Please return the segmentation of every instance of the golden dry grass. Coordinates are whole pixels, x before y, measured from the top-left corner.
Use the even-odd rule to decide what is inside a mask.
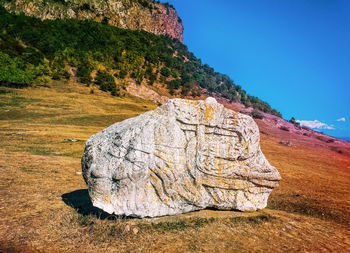
[[[350,224],[350,157],[343,154],[336,153],[330,149],[330,145],[322,144],[318,139],[301,136],[283,131],[279,130],[276,132],[270,130],[271,136],[262,135],[262,150],[270,162],[278,168],[283,179],[280,183],[280,187],[273,191],[269,205],[270,208],[277,209],[309,215],[316,217],[334,220],[349,226]],[[295,146],[291,147],[285,146],[278,144],[280,140],[292,140]],[[346,144],[340,144],[342,149],[348,152],[350,151],[350,143]],[[270,131],[264,125],[265,131]]]
[[[269,201],[269,208],[253,213],[228,212],[208,210],[175,216],[156,219],[110,219],[91,206],[82,176],[76,173],[80,171],[80,158],[83,152],[85,142],[88,137],[113,123],[157,107],[153,103],[131,97],[115,98],[98,91],[90,95],[90,88],[76,84],[55,82],[52,88],[31,88],[26,90],[0,89],[0,252],[231,252],[348,252],[350,248],[350,161],[349,157],[333,152],[326,148],[308,145],[298,136],[286,136],[293,139],[296,147],[292,148],[277,144],[288,133],[273,131],[262,123],[258,122],[265,131],[269,131],[270,135],[262,135],[262,149],[271,163],[279,169],[283,178],[279,188],[275,189]],[[73,142],[68,139],[78,140]]]

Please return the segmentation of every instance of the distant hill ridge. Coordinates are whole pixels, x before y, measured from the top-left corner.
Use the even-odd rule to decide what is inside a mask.
[[[157,1],[147,0],[18,0],[14,1],[10,0],[3,0],[3,6],[10,11],[18,14],[22,12],[26,15],[44,19],[73,18],[82,20],[85,19],[91,19],[99,22],[103,21],[111,25],[125,29],[138,30],[144,30],[159,35],[167,35],[180,41],[183,42],[183,25],[174,8],[168,4],[162,4]]]

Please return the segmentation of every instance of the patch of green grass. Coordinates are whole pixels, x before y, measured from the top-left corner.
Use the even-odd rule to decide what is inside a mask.
[[[139,115],[135,113],[131,113],[133,114],[125,114],[103,115],[90,115],[78,116],[66,117],[62,117],[58,119],[50,119],[51,124],[64,125],[86,126],[102,127],[106,127],[134,116]]]
[[[0,95],[5,94],[11,93],[13,92],[7,89],[1,89],[0,87]]]
[[[132,103],[122,103],[114,104],[113,106],[115,110],[123,110],[129,111],[138,112],[142,111],[143,112],[147,111],[148,106],[144,104],[144,100],[143,103],[138,104]]]
[[[111,226],[110,227],[109,235],[112,236],[116,236],[121,237],[123,234],[124,230],[122,226],[113,225]]]
[[[36,146],[25,146],[20,149],[21,151],[30,153],[36,155],[50,155],[55,153],[55,151],[51,149],[46,147]]]
[[[17,107],[24,108],[25,106],[25,104],[29,104],[34,102],[38,102],[42,100],[40,99],[36,99],[24,97],[16,95],[16,93],[12,93],[10,97],[8,96],[2,97],[0,98],[2,102],[1,103],[5,104],[10,107]]]
[[[164,231],[164,232],[168,231],[177,230],[183,230],[186,228],[190,227],[190,225],[185,223],[186,222],[182,220],[178,220],[178,221],[171,222],[167,222],[151,223],[152,228],[156,230]]]
[[[234,223],[247,223],[255,225],[258,225],[266,222],[271,221],[275,218],[274,217],[268,214],[259,214],[261,215],[254,216],[242,217],[244,216],[234,217],[230,218],[229,220]]]
[[[29,173],[33,173],[34,172],[33,168],[29,167],[21,167],[20,169],[25,172]]]
[[[67,110],[71,109],[71,106],[66,104],[62,104],[58,102],[56,103],[58,104],[44,103],[40,102],[42,103],[36,103],[36,106],[41,107],[43,107],[53,109],[60,109]]]
[[[26,120],[26,122],[30,121],[31,122],[36,122],[39,120],[37,119],[42,119],[47,117],[49,117],[47,118],[56,116],[58,115],[54,113],[44,112],[35,112],[25,108],[21,109],[15,108],[17,109],[10,109],[10,111],[6,112],[0,112],[0,120]]]
[[[268,208],[276,210],[281,210],[292,213],[296,213],[313,217],[317,218],[334,220],[335,221],[339,222],[343,222],[347,219],[344,216],[339,214],[330,212],[329,209],[326,209],[321,207],[313,206],[305,202],[296,202],[281,200],[277,200],[271,199],[268,204]]]
[[[93,224],[93,218],[91,216],[87,215],[83,215],[79,214],[77,220],[80,226],[85,226],[83,227],[89,226]]]
[[[184,230],[190,228],[198,228],[203,227],[217,220],[213,217],[209,218],[204,218],[196,217],[198,218],[186,219],[179,219],[174,221],[154,222],[147,224],[141,223],[143,224],[139,224],[139,227],[144,230],[155,230],[159,232],[177,231]]]
[[[25,97],[19,96],[15,96],[13,97],[12,98],[12,103],[18,105],[16,104],[21,104],[25,102],[26,103],[30,103],[43,101],[41,99],[37,99]]]
[[[60,153],[60,156],[72,157],[73,158],[81,159],[81,158],[83,155],[84,150],[84,146],[81,146],[83,147],[79,150],[74,151],[70,152],[68,152],[64,150],[62,151],[64,152]]]
[[[214,222],[215,220],[215,218],[214,217],[206,218],[202,218],[199,217],[191,219],[192,226],[195,227],[202,227],[206,225]]]

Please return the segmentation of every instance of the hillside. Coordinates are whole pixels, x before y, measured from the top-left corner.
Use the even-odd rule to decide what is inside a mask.
[[[17,1],[2,0],[4,7],[10,11],[19,14],[21,12],[28,16],[38,17],[43,20],[48,19],[75,19],[84,20],[88,19],[106,23],[110,25],[126,29],[137,30],[142,30],[153,33],[157,35],[167,35],[172,38],[176,38],[183,43],[183,27],[181,19],[178,16],[173,6],[166,4],[161,4],[157,1],[145,0],[74,0],[15,0]]]
[[[268,118],[256,121],[261,129],[262,150],[272,165],[278,168],[282,177],[280,185],[272,194],[267,208],[258,212],[248,213],[206,210],[177,216],[149,220],[109,218],[92,207],[81,172],[80,160],[87,138],[113,123],[156,108],[154,103],[126,95],[122,98],[111,97],[107,92],[97,90],[90,95],[90,87],[71,81],[53,81],[50,87],[31,87],[24,89],[0,87],[0,252],[94,252],[98,251],[139,252],[151,251],[164,252],[212,252],[213,247],[219,252],[258,252],[280,252],[293,251],[318,252],[322,251],[345,252],[350,250],[349,232],[350,214],[350,170],[349,143],[336,140],[330,143],[311,136],[300,134],[289,125],[290,132],[282,130]],[[293,141],[294,148],[279,144],[281,140]],[[342,150],[343,154],[333,151],[332,147]]]
[[[202,93],[223,98],[232,102],[240,102],[247,106],[251,106],[262,111],[281,116],[279,112],[271,108],[269,104],[253,96],[248,95],[241,86],[234,83],[228,76],[215,72],[213,68],[205,64],[192,53],[188,51],[187,47],[176,39],[172,39],[167,36],[159,36],[143,31],[137,31],[127,30],[89,20],[82,21],[74,19],[43,20],[36,18],[11,14],[3,8],[0,8],[0,24],[1,28],[0,39],[0,85],[22,87],[38,84],[43,85],[50,83],[52,79],[76,79],[89,86],[95,82],[102,90],[109,91],[115,96],[121,96],[130,83],[146,86],[166,96],[182,96],[199,97]]]

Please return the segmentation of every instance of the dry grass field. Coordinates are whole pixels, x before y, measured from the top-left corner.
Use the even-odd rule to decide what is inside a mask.
[[[71,83],[54,82],[51,88],[39,87],[20,90],[16,89],[0,88],[0,252],[350,252],[350,168],[349,145],[342,143],[343,154],[334,152],[327,145],[316,139],[285,132],[267,125],[261,120],[256,121],[265,134],[261,134],[263,151],[272,165],[278,168],[283,178],[279,188],[275,189],[270,198],[268,208],[258,212],[248,213],[207,210],[170,217],[164,217],[157,219],[116,219],[101,212],[92,206],[87,193],[86,186],[81,175],[80,158],[83,152],[85,141],[93,134],[114,123],[155,108],[156,104],[132,97],[115,98],[97,90],[90,95],[91,88]],[[280,145],[279,140],[293,140],[294,147]]]

